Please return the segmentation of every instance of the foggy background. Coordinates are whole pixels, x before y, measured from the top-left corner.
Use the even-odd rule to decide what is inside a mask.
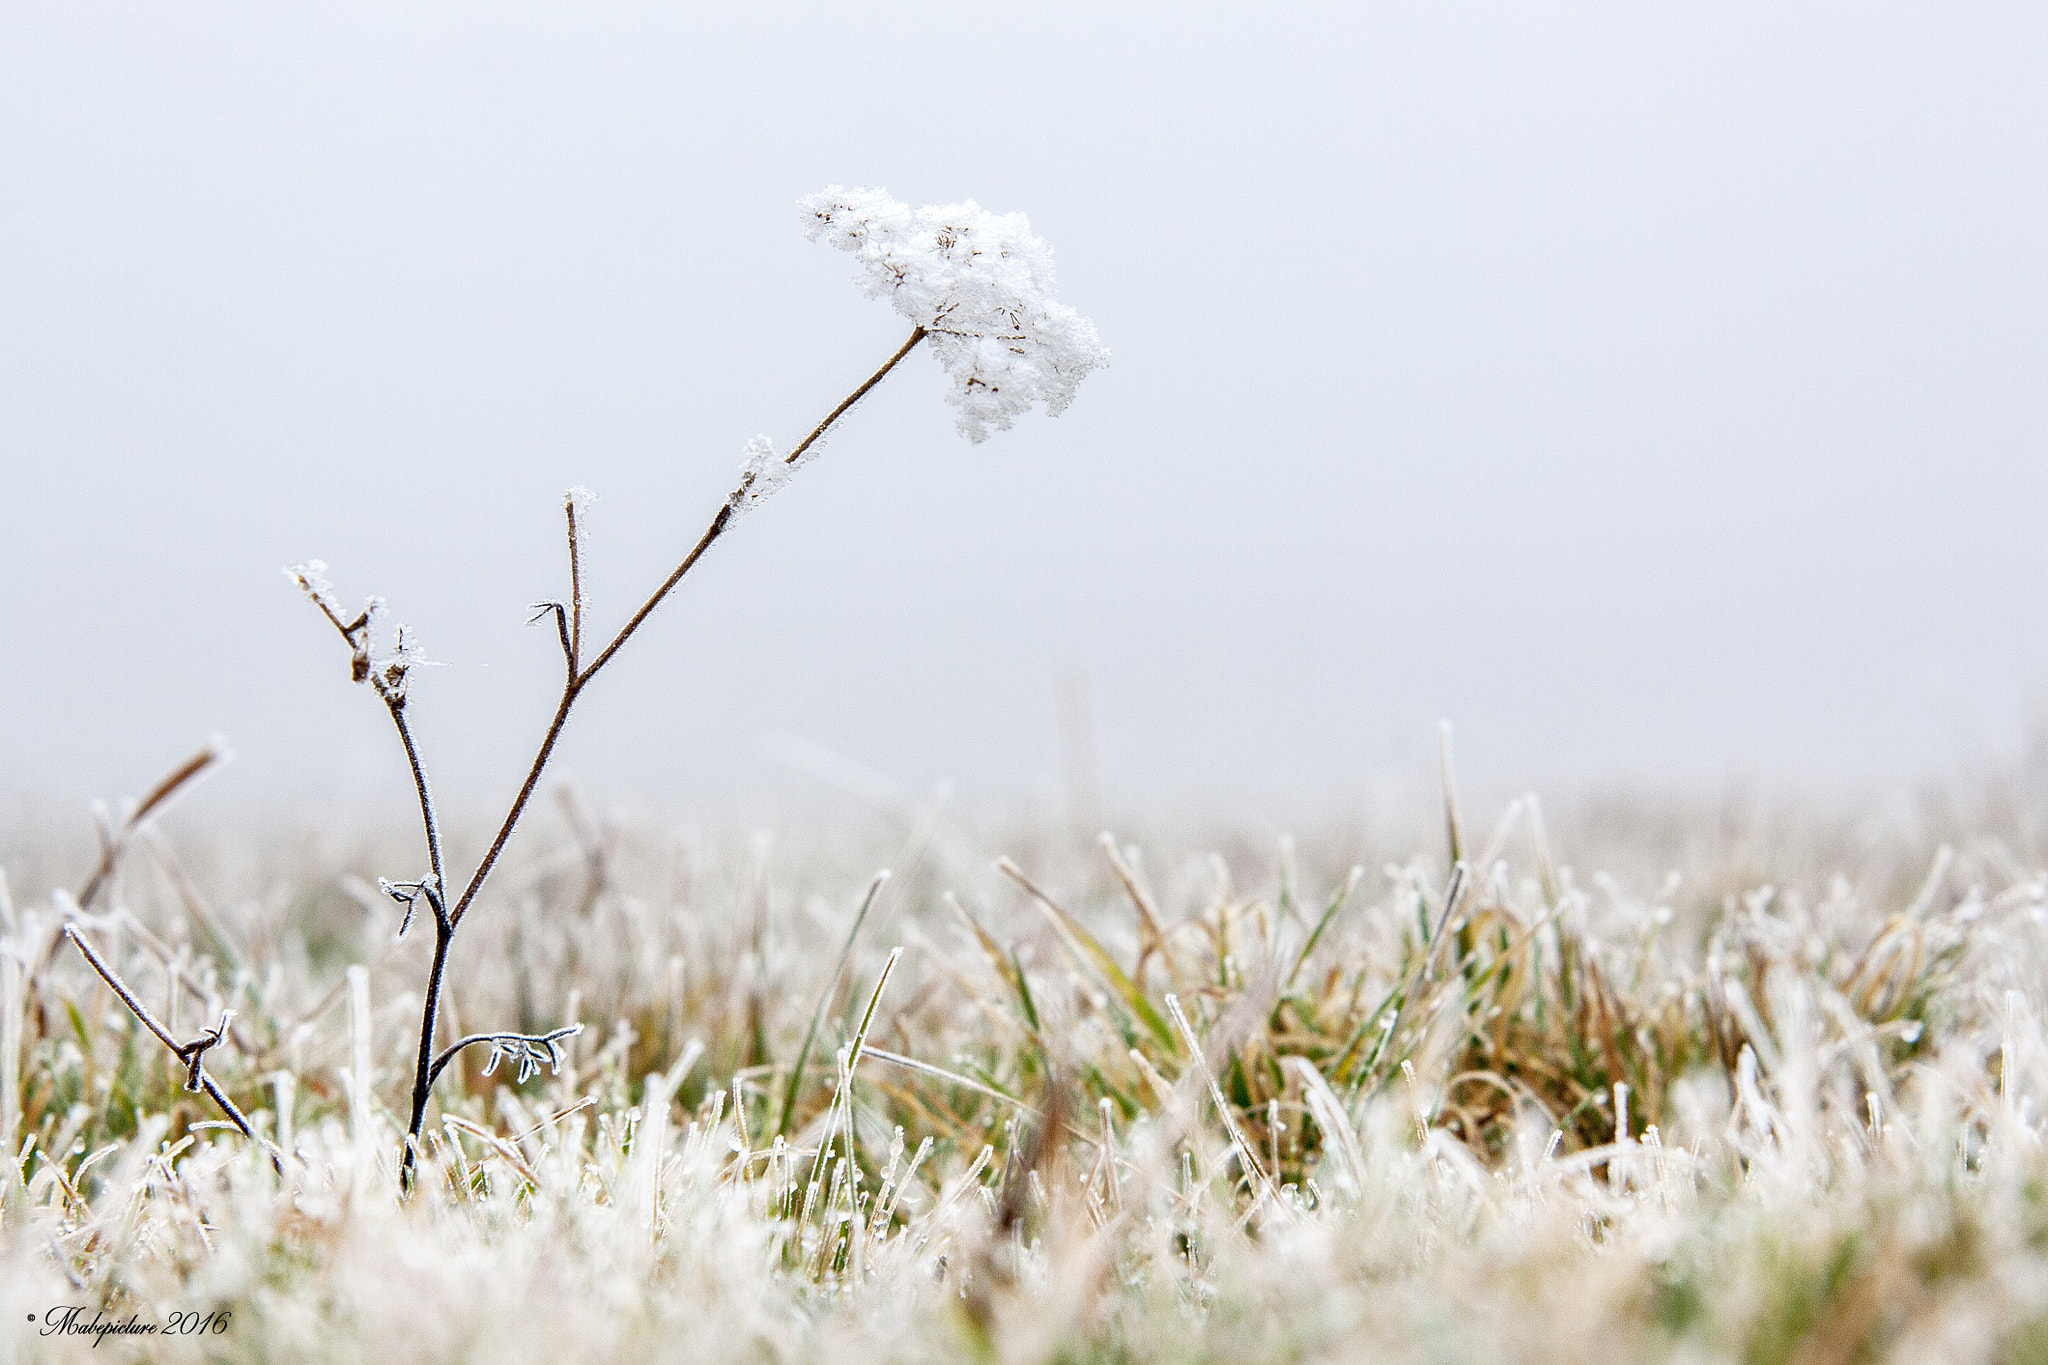
[[[848,257],[804,241],[792,201],[834,182],[1026,213],[1059,254],[1061,298],[1095,320],[1114,357],[1059,420],[1035,415],[978,448],[956,436],[936,365],[913,355],[788,489],[741,523],[583,699],[556,770],[609,800],[751,801],[791,788],[788,735],[923,789],[940,778],[994,796],[1061,789],[1061,696],[1088,698],[1105,801],[1342,801],[1386,775],[1430,771],[1439,716],[1455,719],[1466,780],[1510,788],[1749,783],[1821,793],[1913,779],[2016,755],[2048,673],[2040,528],[2048,494],[2048,12],[2034,6],[1326,6],[1234,18],[1190,7],[517,7],[7,5],[0,51],[0,790],[46,798],[133,792],[215,731],[239,752],[210,802],[407,803],[403,766],[381,706],[347,681],[345,649],[278,571],[323,557],[345,599],[381,593],[443,666],[417,677],[413,712],[445,805],[477,819],[506,800],[559,687],[557,646],[525,604],[565,592],[558,499],[570,483],[593,488],[593,630],[617,626],[702,530],[757,432],[787,447],[903,339],[896,315],[859,293]]]

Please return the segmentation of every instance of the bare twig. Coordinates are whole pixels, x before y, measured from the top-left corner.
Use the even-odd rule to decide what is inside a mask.
[[[450,910],[451,923],[458,924],[491,870],[531,798],[577,697],[686,575],[729,525],[735,508],[729,499],[719,510],[691,550],[594,659],[569,679],[519,792],[486,853]],[[920,327],[880,368],[840,403],[784,460],[792,464],[920,342],[926,333]],[[572,629],[572,645],[579,643]]]
[[[583,583],[580,524],[578,507],[581,490],[572,489],[564,496],[564,507],[571,586],[571,598],[569,608],[567,653],[569,674],[573,677],[579,670],[585,602]]]
[[[98,975],[112,989],[135,1018],[160,1040],[188,1069],[186,1092],[207,1094],[245,1137],[260,1141],[242,1112],[203,1069],[204,1052],[222,1042],[232,1014],[224,1010],[217,1026],[188,1043],[179,1043],[142,1003],[116,971],[93,948],[74,923],[66,923],[62,931]],[[282,1158],[274,1146],[264,1141],[274,1166],[282,1172]]]
[[[395,696],[385,694],[384,699],[394,724],[400,736],[414,781],[421,812],[435,892],[429,899],[438,921],[446,916],[439,889],[445,885],[442,849],[438,823],[427,774],[405,716],[405,696],[401,692]]]
[[[562,602],[549,600],[530,604],[535,613],[529,620],[529,624],[535,624],[552,612],[557,627],[560,646],[563,654],[568,676],[573,679],[576,671],[576,643],[573,637],[569,611]]]
[[[784,459],[785,465],[794,465],[826,432],[834,423],[858,402],[927,336],[927,329],[921,326],[913,329],[911,335],[884,364],[826,416]]]
[[[405,1149],[401,1161],[401,1186],[409,1193],[420,1133],[433,1080],[432,1050],[447,961],[453,938],[452,920],[437,908],[435,945],[425,999]]]

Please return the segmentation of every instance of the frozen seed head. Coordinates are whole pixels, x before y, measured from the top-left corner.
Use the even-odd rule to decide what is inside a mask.
[[[284,572],[341,633],[351,648],[351,680],[371,683],[386,700],[403,703],[409,676],[413,668],[428,663],[414,633],[403,623],[397,627],[394,646],[387,651],[379,651],[375,642],[386,605],[381,597],[367,598],[361,611],[351,618],[344,614],[327,575],[327,564],[316,559],[287,568]]]
[[[1052,416],[1067,408],[1081,379],[1110,358],[1090,321],[1052,297],[1055,275],[1050,246],[1032,233],[1023,213],[993,214],[973,202],[913,209],[878,189],[832,187],[801,201],[809,237],[854,254],[869,295],[887,298],[901,315],[927,332],[930,347],[953,382],[948,398],[958,411],[958,429],[976,444],[1040,402]]]

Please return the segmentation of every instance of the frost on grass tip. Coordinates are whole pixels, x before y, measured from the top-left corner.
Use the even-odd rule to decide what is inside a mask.
[[[1040,402],[1054,416],[1070,405],[1079,382],[1109,358],[1091,321],[1052,297],[1055,275],[1050,246],[1032,233],[1023,213],[993,214],[972,201],[913,209],[879,189],[832,187],[801,201],[810,238],[852,253],[860,264],[869,296],[887,298],[900,314],[927,333],[932,350],[953,382],[947,399],[957,408],[959,430],[977,444]]]

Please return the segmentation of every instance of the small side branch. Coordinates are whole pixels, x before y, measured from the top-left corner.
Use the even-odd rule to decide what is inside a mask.
[[[579,670],[585,602],[584,598],[579,510],[580,503],[590,497],[586,489],[573,488],[564,496],[564,506],[571,587],[565,646],[569,676],[574,677]]]
[[[554,615],[560,646],[563,654],[567,676],[573,680],[577,667],[577,647],[570,612],[563,603],[555,601],[544,601],[530,604],[535,614],[529,618],[529,624],[536,623],[549,614]]]
[[[446,920],[444,905],[434,878],[430,877],[412,881],[394,881],[380,877],[377,881],[378,889],[391,899],[405,907],[405,914],[395,937],[402,938],[410,927],[419,900],[426,899],[438,927],[445,926]]]
[[[584,1025],[577,1023],[538,1036],[507,1032],[472,1034],[458,1040],[441,1051],[433,1060],[427,1073],[427,1086],[431,1086],[450,1062],[465,1048],[479,1044],[490,1044],[491,1053],[482,1073],[487,1076],[493,1073],[501,1060],[510,1057],[515,1064],[517,1081],[523,1083],[545,1065],[551,1074],[557,1074],[563,1059],[559,1042],[581,1032]]]
[[[190,1042],[180,1044],[141,1002],[111,965],[97,953],[73,922],[65,924],[62,931],[98,975],[111,988],[133,1016],[188,1067],[184,1089],[189,1093],[206,1093],[244,1136],[263,1143],[275,1167],[282,1172],[282,1159],[276,1148],[256,1135],[247,1118],[203,1069],[204,1054],[223,1040],[232,1014],[225,1010],[215,1027]]]

